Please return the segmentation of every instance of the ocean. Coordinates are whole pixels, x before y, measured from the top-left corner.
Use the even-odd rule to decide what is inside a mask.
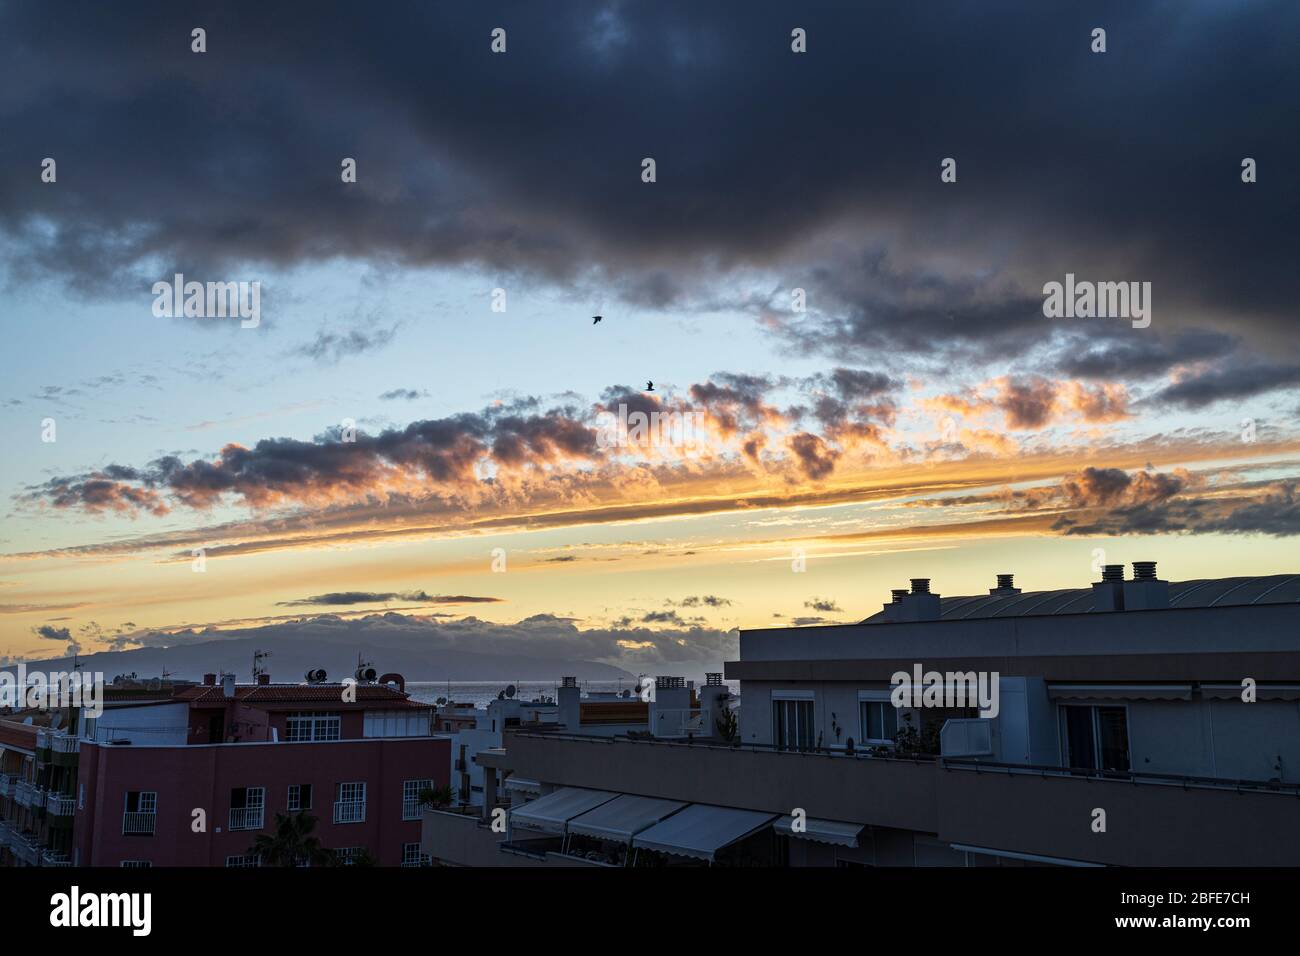
[[[480,708],[486,707],[488,702],[497,698],[498,693],[510,686],[510,682],[451,682],[407,682],[406,689],[412,698],[420,702],[435,703],[440,697],[458,703],[471,703]],[[525,700],[541,697],[556,698],[559,685],[553,682],[533,682],[516,683],[516,697]],[[594,680],[578,682],[584,693],[635,691],[636,679],[617,680]],[[728,681],[728,685],[733,694],[739,694],[739,681]]]

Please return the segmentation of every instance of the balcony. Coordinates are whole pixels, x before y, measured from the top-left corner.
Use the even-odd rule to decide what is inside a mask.
[[[60,734],[51,738],[50,747],[53,753],[74,754],[79,752],[80,740],[78,737],[64,734]]]
[[[264,807],[253,807],[251,808],[231,808],[229,812],[228,829],[233,830],[260,830],[264,824]]]
[[[70,817],[75,814],[76,802],[73,796],[50,792],[46,799],[46,809],[51,815],[63,817]]]
[[[67,853],[50,850],[41,851],[40,858],[40,865],[46,867],[72,867],[72,862]]]
[[[30,781],[17,781],[14,786],[13,798],[19,805],[28,807],[41,806],[44,800],[43,791]]]
[[[959,718],[947,720],[941,729],[940,736],[941,755],[945,757],[959,757],[990,756],[994,755],[993,734],[996,718]]]
[[[41,848],[35,836],[31,834],[14,834],[10,843],[10,850],[16,858],[23,862],[33,866],[38,864],[40,858]]]
[[[123,835],[148,835],[152,836],[155,832],[156,812],[129,812],[124,812],[122,831]]]
[[[8,797],[12,795],[14,784],[14,775],[6,773],[0,773],[0,796]]]
[[[336,801],[333,806],[333,820],[334,824],[357,823],[365,822],[366,801]]]
[[[698,708],[682,709],[655,709],[650,729],[654,736],[664,738],[699,737],[707,738],[712,736],[712,728],[709,724],[709,712]]]

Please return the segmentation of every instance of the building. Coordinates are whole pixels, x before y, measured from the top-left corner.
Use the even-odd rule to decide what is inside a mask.
[[[25,718],[59,722],[60,727],[0,721],[0,853],[7,862],[31,865],[145,866],[259,866],[249,849],[258,835],[271,832],[277,812],[308,812],[317,819],[314,835],[344,862],[364,852],[381,865],[420,865],[419,822],[421,792],[448,785],[449,738],[432,733],[432,706],[409,700],[399,674],[368,683],[273,684],[264,674],[256,684],[237,685],[233,676],[207,675],[203,684],[146,693],[106,693],[104,711],[96,718],[62,720],[45,713]]]
[[[477,758],[507,820],[506,832],[426,812],[422,849],[441,863],[480,865],[635,865],[1296,866],[1300,855],[1300,574],[1167,583],[1151,563],[1139,561],[1126,581],[1123,566],[1109,566],[1089,588],[1023,592],[1004,574],[986,594],[944,599],[919,578],[859,625],[742,630],[737,661],[726,663],[726,676],[740,681],[742,703],[734,735],[597,737],[520,728]],[[897,674],[939,676],[935,699],[899,700]],[[991,706],[959,693],[985,680]]]

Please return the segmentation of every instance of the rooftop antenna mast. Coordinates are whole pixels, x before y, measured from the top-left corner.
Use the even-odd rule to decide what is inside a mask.
[[[263,665],[263,661],[271,655],[271,651],[255,650],[253,655],[252,676],[252,682],[256,685],[262,675],[268,673],[267,669]]]

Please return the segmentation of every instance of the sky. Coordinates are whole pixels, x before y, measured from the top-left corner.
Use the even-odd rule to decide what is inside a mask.
[[[0,516],[0,652],[10,661],[273,632],[318,614],[402,629],[414,643],[604,661],[634,672],[700,674],[736,657],[737,629],[858,622],[919,576],[941,594],[981,594],[1006,572],[1025,590],[1087,586],[1102,564],[1154,559],[1168,580],[1299,571],[1300,350],[1297,346],[1297,5],[1288,2],[809,4],[653,2],[313,4],[310,17],[278,5],[0,4]],[[157,315],[155,282],[258,282],[258,323],[225,316]],[[1066,279],[1147,289],[1148,318],[1045,315],[1046,286]],[[638,413],[677,416],[661,434],[636,428]]]

